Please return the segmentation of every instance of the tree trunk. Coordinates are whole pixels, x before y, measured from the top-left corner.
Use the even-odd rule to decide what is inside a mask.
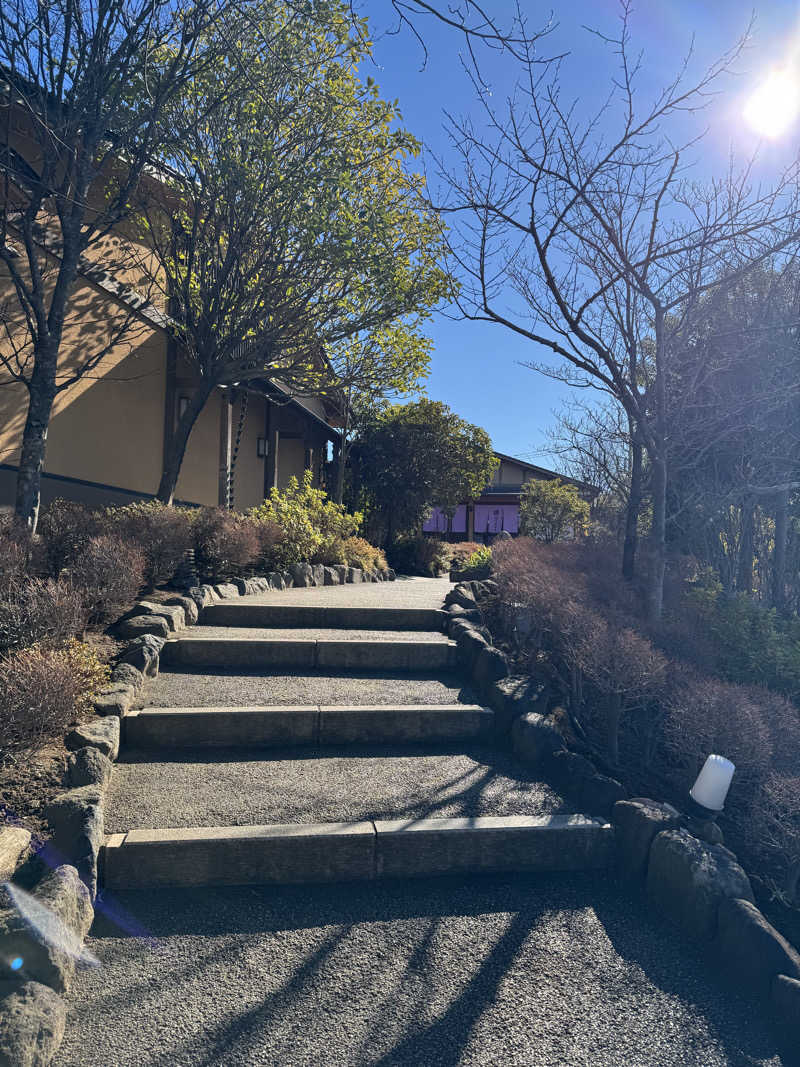
[[[636,556],[638,545],[638,523],[642,497],[642,484],[643,450],[641,443],[632,440],[631,447],[631,476],[628,499],[626,510],[625,535],[623,550],[622,572],[625,579],[631,581],[635,575]]]
[[[622,714],[622,694],[616,691],[611,697],[607,715],[607,751],[609,760],[612,766],[618,766],[619,760],[619,730]]]
[[[742,503],[741,510],[741,531],[738,560],[737,575],[737,591],[751,594],[753,589],[753,562],[755,517],[754,516],[754,505],[752,499],[746,498]]]
[[[34,352],[34,367],[29,385],[29,402],[22,440],[16,491],[15,514],[24,522],[34,534],[38,523],[40,501],[41,477],[46,451],[47,437],[53,404],[56,394],[57,345],[51,344]]]
[[[653,516],[651,533],[652,553],[648,594],[648,616],[651,624],[657,624],[661,618],[663,606],[663,592],[666,563],[666,502],[667,480],[666,431],[666,349],[663,308],[655,306],[655,319],[656,349],[655,356],[656,370],[654,386],[655,418],[654,446],[650,457],[652,469],[651,479]]]
[[[191,431],[198,417],[215,387],[215,383],[203,379],[190,397],[186,409],[180,419],[166,451],[162,475],[157,494],[158,499],[168,505],[172,504],[177,483]]]
[[[777,499],[775,509],[775,520],[774,543],[772,562],[772,603],[778,612],[784,613],[786,609],[785,580],[788,527],[788,492],[782,492]]]
[[[345,405],[344,424],[342,428],[337,467],[336,485],[335,492],[335,500],[337,504],[342,505],[343,501],[346,462],[347,458],[347,439],[349,431],[349,405]]]

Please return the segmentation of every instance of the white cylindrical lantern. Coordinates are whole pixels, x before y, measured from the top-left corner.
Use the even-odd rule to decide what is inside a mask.
[[[708,756],[690,792],[690,796],[696,803],[709,810],[719,812],[723,810],[727,795],[735,769],[734,764],[724,757],[713,754]]]

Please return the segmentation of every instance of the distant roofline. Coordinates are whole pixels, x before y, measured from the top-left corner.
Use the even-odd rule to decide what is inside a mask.
[[[551,470],[510,455],[493,450],[494,454],[502,461],[507,461],[535,473],[545,476],[550,479],[558,479],[566,483],[574,485],[593,494],[599,493],[599,489],[589,484],[573,478],[567,475],[557,472]]]

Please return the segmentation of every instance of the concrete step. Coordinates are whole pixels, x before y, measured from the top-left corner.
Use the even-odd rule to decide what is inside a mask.
[[[124,742],[134,748],[201,746],[284,746],[318,744],[323,745],[442,741],[476,738],[489,733],[493,723],[493,712],[476,705],[455,704],[433,705],[397,705],[202,707],[151,707],[133,711],[123,720]]]
[[[300,668],[308,670],[326,668],[333,670],[402,670],[415,671],[448,669],[456,664],[456,643],[446,639],[443,634],[429,633],[423,636],[382,631],[366,637],[365,631],[354,631],[351,636],[340,630],[317,630],[306,636],[298,636],[298,631],[289,631],[286,636],[279,636],[282,631],[258,629],[197,627],[192,633],[166,642],[161,654],[161,662],[168,667],[208,667],[249,669],[283,667]]]
[[[545,817],[515,816],[294,824],[132,830],[106,838],[101,857],[101,881],[106,889],[312,883],[487,872],[540,872],[594,870],[611,867],[613,855],[613,830],[609,824],[580,815],[554,815]]]
[[[407,631],[442,631],[448,615],[444,610],[410,607],[380,607],[333,605],[276,604],[253,603],[246,601],[240,602],[219,603],[205,608],[199,619],[201,625],[268,628],[273,627],[306,628],[312,627],[349,629]]]

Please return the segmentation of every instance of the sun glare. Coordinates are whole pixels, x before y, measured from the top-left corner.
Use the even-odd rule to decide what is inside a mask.
[[[755,132],[764,137],[771,139],[778,138],[790,128],[800,114],[800,81],[796,73],[787,69],[780,69],[772,72],[750,97],[744,108],[743,117]]]

